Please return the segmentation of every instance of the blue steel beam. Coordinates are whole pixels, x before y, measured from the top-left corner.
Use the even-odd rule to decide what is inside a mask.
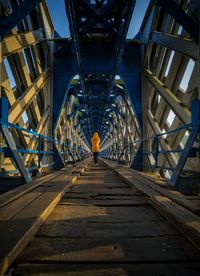
[[[65,93],[68,91],[67,87],[70,87],[70,82],[73,77],[77,71],[77,66],[75,63],[75,59],[70,50],[72,48],[71,41],[65,42],[65,51],[58,53],[57,48],[58,50],[62,44],[61,41],[55,41],[54,68],[54,91],[53,110],[54,126],[56,120],[59,116]],[[140,45],[126,42],[125,50],[119,67],[119,74],[122,78],[124,82],[135,111],[140,127],[141,125],[141,95],[140,78],[141,74],[140,69],[140,59],[141,55],[140,50]],[[108,45],[104,47],[98,48],[98,56],[94,56],[93,53],[97,50],[94,44],[91,45],[89,42],[84,44],[84,49],[83,49],[85,61],[84,65],[87,69],[87,75],[95,73],[101,75],[103,71],[109,73],[112,67],[108,68],[107,55],[104,58],[105,47],[112,47],[112,45]],[[111,102],[118,96],[123,96],[125,92],[122,88],[115,86],[111,92],[114,96],[110,97],[110,93],[108,101]],[[84,102],[80,97],[79,102],[80,104],[84,104]],[[90,49],[90,51],[86,52],[85,49]],[[106,48],[108,52],[112,51],[107,48]],[[86,63],[86,60],[89,60],[89,63]],[[101,107],[100,110],[103,111]]]
[[[115,78],[121,59],[123,53],[127,34],[133,11],[135,4],[136,1],[134,0],[129,0],[127,6],[126,5],[127,13],[125,20],[122,18],[121,17],[120,22],[119,31],[116,43],[116,48],[114,56],[114,62],[111,76],[108,91],[112,90],[114,84]],[[123,14],[122,12],[122,16],[123,18]]]
[[[112,7],[115,2],[115,0],[110,1],[101,12],[102,13],[97,12],[89,3],[84,0],[81,0],[80,3],[81,6],[85,8],[86,13],[90,16],[84,23],[81,29],[81,33],[85,33],[87,32],[98,23],[100,23],[105,27],[106,31],[107,31],[112,34],[116,34],[116,30],[115,30],[112,22],[108,22],[107,17],[110,13]]]
[[[97,42],[95,39],[90,41],[85,40],[81,40],[81,59],[82,65],[84,69],[84,74],[91,75],[98,74],[103,74],[106,78],[110,75],[111,77],[113,73],[112,69],[115,62],[113,58],[113,43],[116,41],[112,40],[111,42],[99,41]],[[136,114],[139,119],[140,116],[137,107],[139,104],[139,99],[138,94],[140,93],[139,86],[133,85],[131,84],[135,83],[139,83],[138,76],[141,73],[132,65],[136,62],[129,59],[127,64],[127,58],[124,62],[124,57],[120,57],[119,62],[120,72],[122,72],[123,76],[128,76],[129,80],[132,79],[130,87],[128,84],[128,88],[131,87],[131,89],[129,92],[129,97],[131,93],[132,102],[137,105],[136,107]],[[131,10],[126,8],[127,9],[120,9],[114,16],[118,15],[118,18],[114,18],[117,22],[116,26],[119,27],[121,28],[121,33],[125,36],[124,32],[125,28],[125,22],[127,18],[128,12]],[[92,102],[90,102],[92,108],[89,108],[89,113],[93,109],[101,111],[106,110],[106,100],[103,107],[99,107],[99,109],[92,105]],[[93,129],[98,126],[93,120],[91,126]],[[123,7],[128,4],[123,0]],[[129,1],[130,6],[136,1]],[[79,1],[75,2],[77,9],[78,7]],[[121,5],[122,2],[119,1],[114,2]],[[99,105],[99,99],[95,99]],[[119,26],[120,21],[122,23],[121,27]],[[104,115],[100,111],[102,118]],[[92,112],[89,117],[93,117]],[[98,51],[98,55],[99,56],[95,55]],[[106,96],[110,99],[109,95]],[[119,46],[118,49],[122,49]],[[130,68],[132,69],[130,74]],[[80,103],[83,103],[82,99]],[[77,19],[76,22],[77,25]]]
[[[0,36],[1,40],[3,39],[5,35],[6,35],[23,19],[41,2],[43,1],[41,0],[24,0],[24,2],[21,2],[17,9],[14,10],[11,14],[0,19]]]
[[[30,183],[32,180],[31,176],[28,170],[25,166],[21,156],[20,153],[19,153],[14,140],[9,130],[7,125],[8,121],[8,100],[4,97],[3,96],[0,100],[0,118],[3,123],[5,123],[5,126],[4,124],[0,124],[0,129],[4,138],[8,148],[14,161],[15,161],[16,166],[20,173],[22,178],[24,179],[26,183]]]
[[[196,42],[197,43],[198,43],[199,35],[199,28],[198,24],[196,24],[190,16],[184,12],[174,0],[155,0],[156,5],[160,6],[174,18],[176,22],[180,24],[190,35]],[[197,2],[200,0],[196,0]]]
[[[85,92],[85,85],[83,73],[80,48],[79,36],[79,32],[77,24],[77,20],[74,8],[74,1],[72,0],[65,0],[65,4],[66,10],[68,16],[69,22],[70,31],[75,49],[76,58],[78,66],[81,86],[83,93],[85,103],[87,104],[87,102]],[[88,117],[88,122],[90,126],[89,117],[88,115]]]
[[[114,61],[112,71],[109,82],[108,89],[109,93],[113,88],[114,83],[115,79],[115,76],[119,67],[124,49],[125,43],[129,25],[131,20],[131,18],[135,4],[135,0],[131,0],[133,1],[128,1],[128,3],[126,7],[127,9],[127,14],[125,20],[122,18],[120,19],[120,22],[119,31],[116,43],[116,48],[114,56]],[[122,16],[123,17],[124,14],[122,12]]]
[[[190,134],[188,138],[185,146],[180,157],[175,170],[174,170],[169,182],[172,186],[176,186],[178,182],[180,176],[188,157],[189,157],[191,151],[194,143],[196,140],[200,132],[200,100],[194,100],[192,103],[192,108],[191,106],[192,114],[192,126]]]

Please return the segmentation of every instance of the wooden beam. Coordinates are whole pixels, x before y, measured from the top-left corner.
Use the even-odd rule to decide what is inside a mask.
[[[29,204],[18,213],[14,217],[14,218],[4,223],[2,227],[0,227],[1,238],[0,269],[1,276],[7,270],[10,265],[14,260],[21,252],[32,238],[37,231],[40,226],[50,214],[53,210],[64,194],[76,180],[77,176],[70,175],[70,171],[69,174],[63,174],[58,176],[57,179],[53,179],[49,181],[47,186],[51,186],[51,188],[47,187],[43,187],[42,195],[37,198]],[[15,232],[13,236],[13,231],[10,231],[11,225],[15,228]],[[56,188],[54,187],[56,182]]]

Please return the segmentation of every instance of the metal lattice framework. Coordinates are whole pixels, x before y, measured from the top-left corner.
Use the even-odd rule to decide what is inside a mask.
[[[8,20],[8,26],[2,19],[1,24],[8,27],[7,32],[2,31],[1,36],[3,39],[1,44],[1,124],[2,133],[1,135],[1,176],[18,176],[19,172],[26,182],[30,182],[32,176],[38,173],[43,173],[52,169],[56,162],[52,159],[60,158],[64,166],[71,161],[75,161],[81,159],[80,153],[84,150],[79,147],[84,144],[79,137],[76,141],[76,148],[71,149],[64,141],[62,129],[62,112],[59,120],[53,131],[52,118],[53,103],[52,98],[52,62],[53,46],[52,42],[53,34],[53,26],[45,1],[37,1],[39,3],[35,9],[36,2],[32,7],[25,2],[20,4],[15,1],[1,1],[1,17]],[[65,123],[65,129],[69,129],[70,134],[69,139],[74,140],[77,134],[72,121]],[[9,18],[16,19],[14,26],[10,26]],[[56,137],[59,132],[59,140],[55,142]],[[17,10],[21,17],[17,18]]]
[[[145,136],[149,137],[156,134],[163,134],[157,137],[158,141],[157,151],[158,149],[156,164],[162,174],[168,177],[172,175],[171,181],[174,186],[175,176],[177,168],[184,167],[185,172],[189,171],[193,173],[199,171],[199,159],[198,154],[189,153],[196,138],[192,137],[193,129],[186,126],[194,119],[193,124],[197,123],[199,115],[191,114],[198,112],[198,100],[197,106],[192,109],[192,101],[199,98],[198,81],[198,46],[196,32],[198,32],[198,1],[180,1],[176,3],[172,1],[166,5],[168,1],[157,1],[156,6],[152,2],[147,12],[148,18],[146,17],[141,28],[141,35],[146,41],[143,56],[143,84],[144,104],[146,111],[143,115]],[[147,144],[147,150],[151,153],[153,144]],[[171,132],[169,131],[177,129],[179,131]],[[190,146],[187,141],[192,141]]]
[[[1,37],[1,169],[2,177],[6,175],[21,175],[26,182],[30,182],[33,175],[53,169],[60,169],[69,163],[79,161],[90,150],[92,134],[96,131],[101,135],[101,155],[126,164],[137,170],[149,170],[168,178],[171,185],[178,187],[181,176],[197,177],[200,170],[199,143],[200,100],[199,65],[199,0],[151,0],[140,30],[134,39],[126,39],[128,30],[135,6],[135,0],[94,1],[78,0],[65,0],[65,7],[69,22],[71,39],[62,38],[55,32],[45,1],[39,0],[26,1],[2,0],[1,5],[0,33]]]

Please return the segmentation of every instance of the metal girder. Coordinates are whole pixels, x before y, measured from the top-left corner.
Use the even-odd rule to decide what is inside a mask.
[[[90,16],[84,23],[80,31],[82,33],[84,33],[88,31],[98,23],[100,23],[105,27],[106,31],[107,31],[112,34],[116,34],[116,30],[115,30],[112,22],[108,22],[107,17],[110,13],[110,11],[114,2],[113,0],[109,2],[107,6],[100,12],[102,13],[97,12],[89,3],[84,0],[81,0],[79,4],[85,8],[85,12]]]
[[[0,19],[0,35],[1,41],[4,37],[4,36],[8,34],[22,19],[26,17],[26,15],[30,13],[39,3],[43,1],[44,0],[34,0],[28,1],[30,0],[25,0],[22,2],[20,2],[20,4],[17,9],[16,9],[9,15]]]
[[[154,134],[158,134],[162,133],[162,132],[155,118],[149,109],[147,109],[147,120],[148,120],[151,127],[154,133]],[[175,168],[177,164],[176,161],[176,156],[175,158],[174,154],[166,154],[165,157],[172,168]],[[164,139],[160,139],[160,144],[163,150],[166,151],[170,151],[171,149],[171,147],[166,143]]]
[[[75,14],[74,5],[74,1],[70,0],[65,0],[65,5],[66,9],[69,19],[69,23],[70,31],[75,49],[76,59],[78,65],[80,81],[81,86],[83,93],[84,99],[87,106],[87,103],[85,93],[85,83],[83,73],[82,65],[80,48],[79,35],[79,31],[77,25],[77,19]],[[88,115],[88,117],[88,122],[90,126],[89,117]],[[87,108],[86,109],[87,111]]]
[[[34,99],[34,98],[39,92],[45,84],[47,79],[48,79],[50,71],[49,67],[48,69],[45,70],[30,86],[17,100],[15,104],[10,108],[9,113],[9,122],[16,124],[20,118],[23,113],[30,104]]]
[[[32,180],[31,176],[29,172],[25,166],[20,154],[17,150],[16,144],[7,126],[7,125],[0,124],[1,128],[1,131],[6,143],[8,148],[10,151],[13,158],[15,162],[16,166],[21,174],[22,178],[24,178],[24,179],[26,183],[30,183]],[[7,123],[8,121],[8,102],[6,98],[2,97],[0,100],[0,118],[2,122]]]
[[[7,37],[5,37],[3,41],[1,43],[2,50],[2,54],[1,58],[3,59],[4,57],[9,56],[17,52],[19,52],[23,49],[31,45],[34,45],[39,42],[45,39],[44,33],[42,29],[38,29],[40,30],[36,30],[24,33],[11,35]]]
[[[40,122],[38,124],[36,129],[35,130],[38,134],[42,134],[43,131],[50,114],[50,106],[48,106],[46,110],[44,112],[43,116],[41,118]],[[27,149],[36,150],[38,145],[38,141],[35,139],[31,139],[29,143],[28,144]],[[33,155],[29,155],[25,154],[24,153],[23,160],[27,167],[29,167],[34,156]]]
[[[195,41],[197,43],[198,43],[199,35],[199,29],[198,24],[196,24],[190,16],[184,12],[174,0],[155,0],[156,4],[160,6],[167,12],[186,30]],[[197,1],[199,0],[195,0]]]
[[[11,56],[11,66],[14,67],[15,65],[15,60],[18,64],[17,68],[15,68],[15,76],[17,77],[16,81],[16,85],[20,87],[22,86],[26,89],[27,89],[32,85],[32,81],[30,76],[29,73],[28,68],[26,64],[25,56],[24,55],[25,53],[20,52],[15,54],[15,58],[13,59]],[[36,119],[36,120],[38,123],[41,117],[40,111],[35,97],[30,105],[30,111]],[[20,92],[24,92],[24,90]],[[38,76],[40,74],[39,72]],[[42,71],[41,72],[42,74]],[[35,76],[35,73],[34,74]]]
[[[192,109],[191,107],[192,113],[192,128],[190,134],[186,143],[183,151],[180,157],[175,170],[174,171],[169,181],[169,182],[172,186],[176,186],[180,175],[183,169],[190,152],[193,146],[193,145],[197,138],[200,132],[200,100],[197,100],[197,99],[192,102]]]
[[[145,75],[150,82],[156,89],[158,92],[171,108],[173,111],[184,124],[186,124],[190,122],[191,118],[191,113],[187,107],[175,96],[171,90],[155,76],[150,70],[146,69],[145,70]]]
[[[126,8],[127,8],[127,14],[125,20],[121,20],[119,28],[119,31],[116,43],[116,48],[114,56],[114,62],[111,76],[108,88],[109,91],[112,90],[114,84],[115,76],[117,72],[122,55],[124,51],[125,42],[128,29],[135,4],[135,0],[131,0],[133,1],[128,1]]]
[[[196,60],[198,59],[198,45],[192,40],[187,38],[183,38],[177,35],[168,34],[164,34],[159,32],[155,32],[155,31],[151,33],[150,42],[156,43],[169,48],[183,54]]]

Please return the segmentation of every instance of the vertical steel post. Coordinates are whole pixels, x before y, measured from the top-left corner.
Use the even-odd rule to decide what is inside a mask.
[[[7,123],[8,123],[8,102],[7,98],[3,97],[1,97],[0,102],[0,118],[2,122],[2,123],[6,123],[4,124],[0,124],[0,128],[2,132],[2,134],[4,138],[8,148],[10,151],[17,167],[21,175],[26,183],[30,183],[32,180],[31,176],[28,170],[25,166],[20,154],[19,153],[14,140],[6,124]]]
[[[39,133],[38,138],[38,168],[40,168],[41,158],[41,147],[42,145],[41,140],[41,136]]]
[[[158,161],[159,147],[159,139],[158,135],[156,135],[155,140],[155,166],[157,169],[158,165]]]
[[[172,186],[176,186],[178,182],[178,180],[183,169],[189,154],[193,146],[193,145],[199,134],[200,128],[200,100],[197,99],[192,102],[191,110],[192,112],[192,128],[189,136],[183,151],[182,152],[175,170],[174,171],[169,182]]]

